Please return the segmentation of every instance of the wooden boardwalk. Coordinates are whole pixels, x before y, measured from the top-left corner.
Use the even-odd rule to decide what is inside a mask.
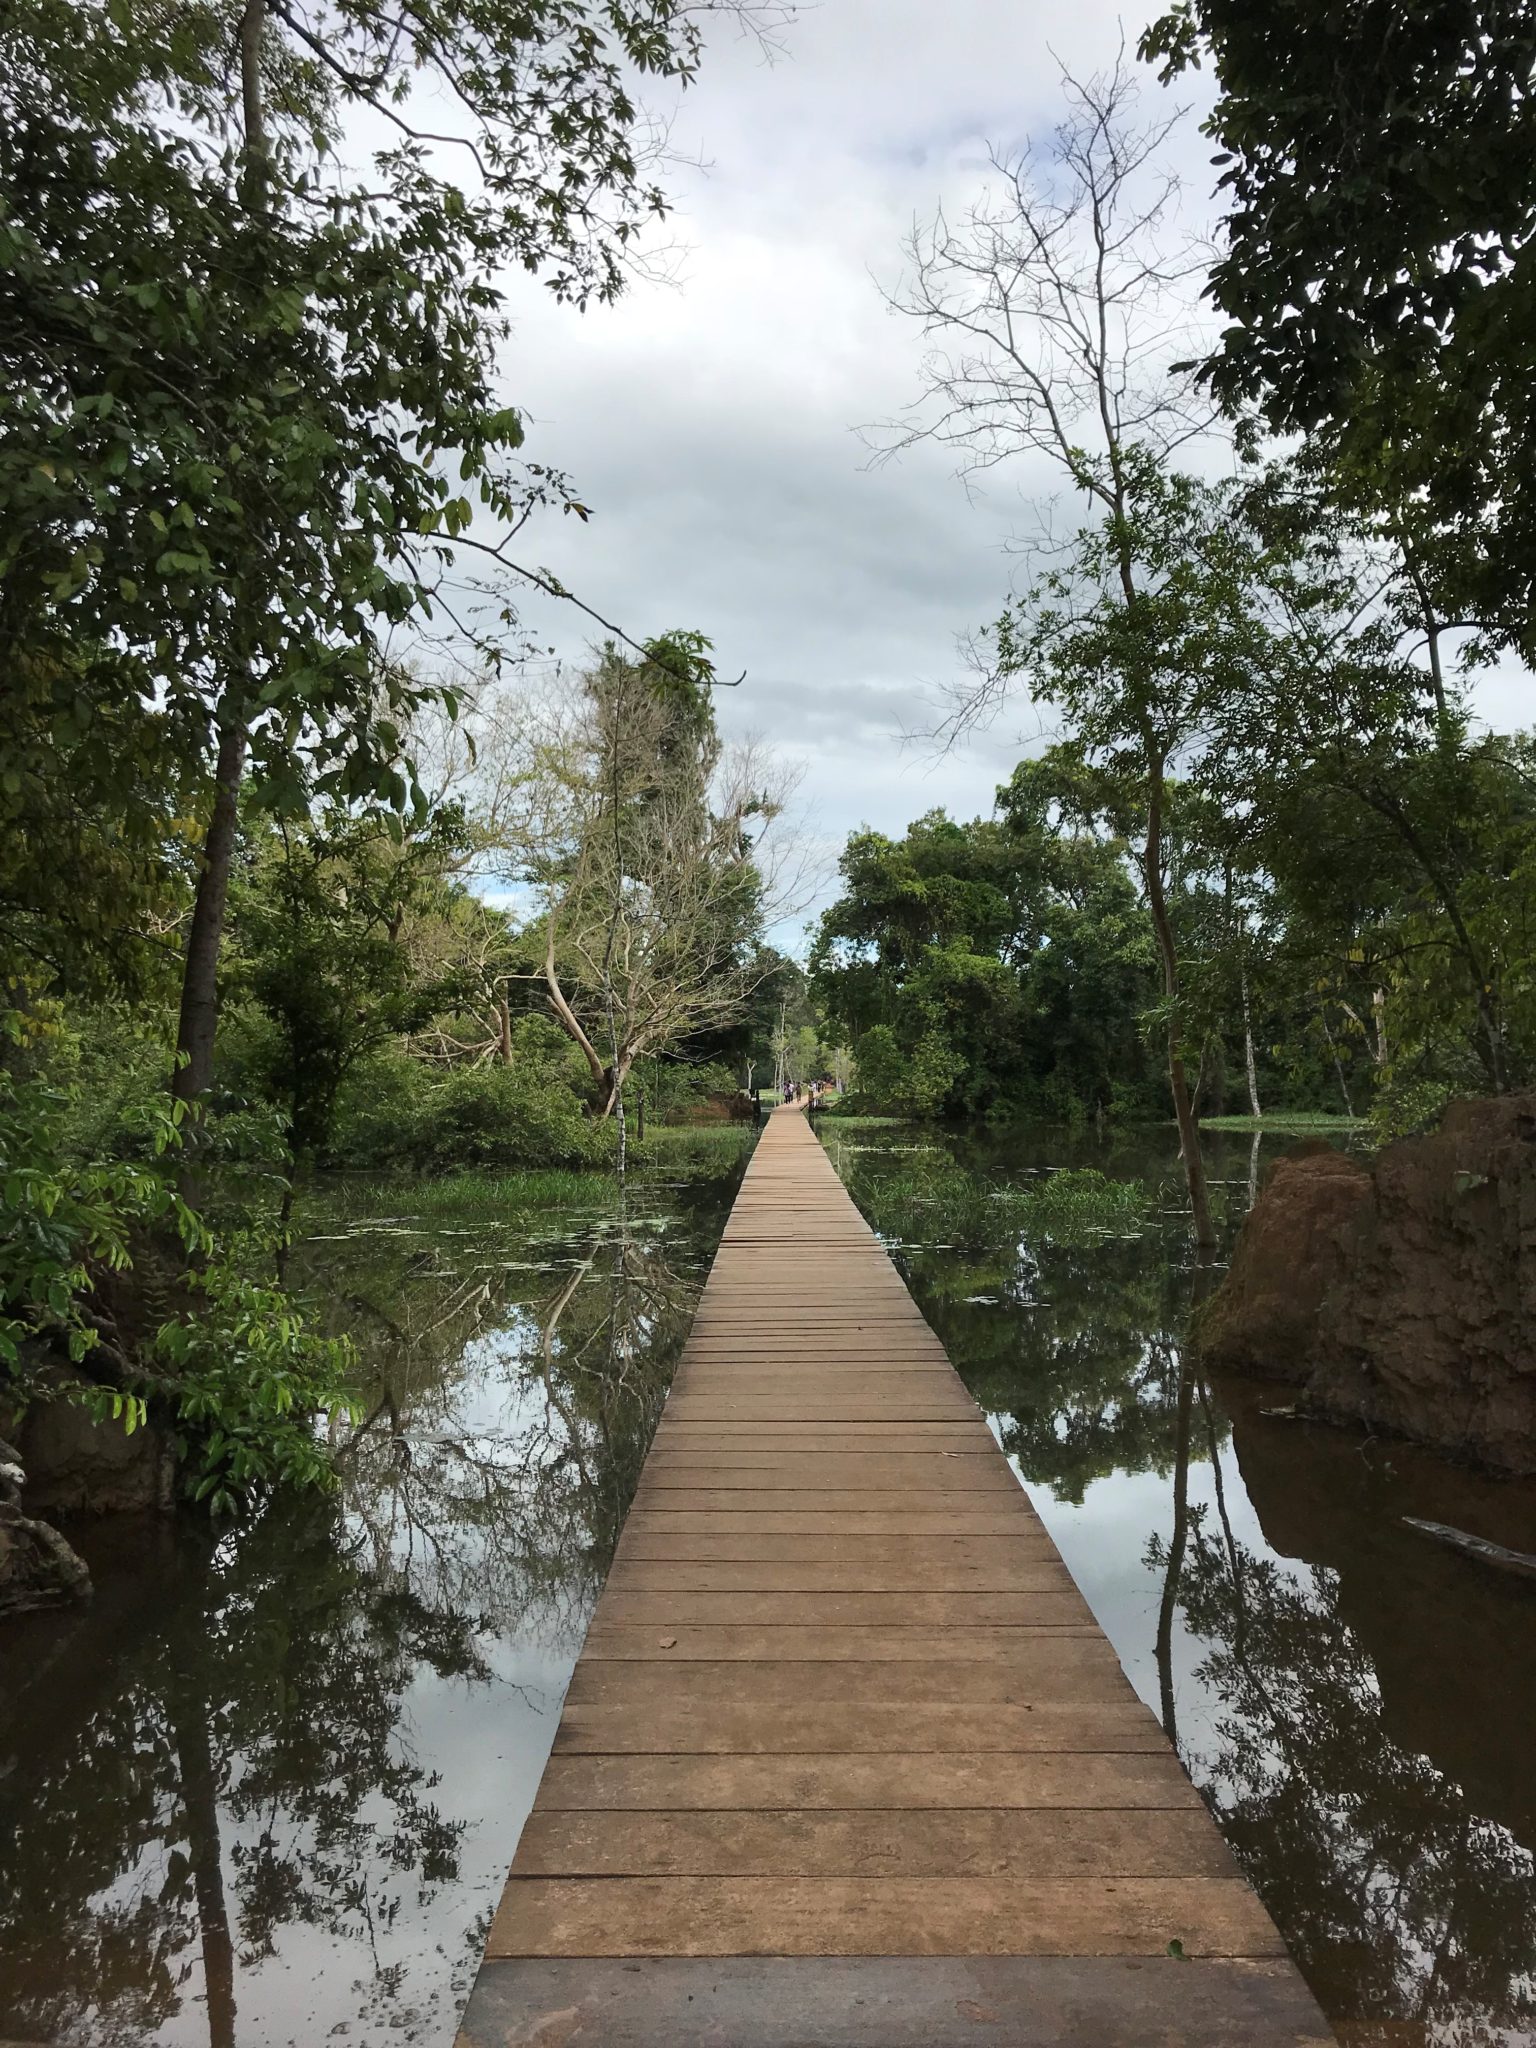
[[[799,1113],[779,1111],[761,1137],[722,1240],[494,1922],[460,2039],[468,2048],[940,2048],[1016,2044],[1316,2044],[1332,2039],[1260,1902],[1242,1878],[1151,1713],[1142,1705],[937,1340]]]

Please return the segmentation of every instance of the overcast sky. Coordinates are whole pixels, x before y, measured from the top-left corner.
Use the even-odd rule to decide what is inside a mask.
[[[862,822],[894,833],[935,804],[965,817],[989,810],[994,788],[1040,727],[1025,705],[966,750],[940,759],[899,735],[932,722],[931,698],[957,671],[956,637],[997,615],[1010,584],[1005,538],[1031,526],[1030,479],[995,471],[984,499],[968,495],[943,453],[925,448],[873,470],[857,425],[892,416],[917,395],[917,334],[883,306],[876,280],[895,281],[904,233],[942,199],[956,208],[977,191],[988,140],[1010,148],[1050,130],[1060,109],[1058,60],[1088,71],[1112,62],[1122,36],[1117,8],[1097,0],[824,0],[795,19],[773,64],[734,32],[717,34],[700,77],[677,107],[673,146],[702,165],[671,173],[676,209],[663,238],[679,245],[676,285],[638,284],[620,304],[578,316],[518,282],[504,393],[529,419],[528,455],[568,470],[594,517],[544,524],[525,550],[636,637],[680,625],[712,637],[722,673],[747,680],[719,697],[724,728],[764,732],[807,764],[803,795],[832,851]],[[541,638],[575,659],[593,630],[566,608],[533,598],[525,612]],[[1191,124],[1180,152],[1193,220],[1206,214],[1209,146]],[[1508,676],[1485,686],[1483,707],[1493,723],[1513,723],[1527,679]],[[1147,101],[1167,100],[1147,71]]]

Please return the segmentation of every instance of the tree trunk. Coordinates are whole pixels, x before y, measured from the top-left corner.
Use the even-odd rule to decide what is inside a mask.
[[[238,798],[249,742],[249,726],[242,710],[236,710],[231,683],[222,692],[217,717],[218,744],[212,812],[204,842],[184,962],[173,1095],[189,1105],[197,1103],[211,1085],[218,1010],[217,973],[227,906],[228,886],[238,822]],[[243,132],[242,201],[255,216],[265,212],[267,200],[268,140],[265,126],[261,63],[267,0],[246,0],[238,27]]]
[[[1355,1114],[1347,1083],[1343,1066],[1332,1034],[1327,1022],[1325,1009],[1319,1012],[1324,1034],[1336,1073],[1347,1115],[1353,1120]]]
[[[554,923],[552,914],[548,922],[544,971],[544,980],[556,1019],[578,1047],[587,1061],[593,1081],[600,1094],[601,1113],[607,1114],[606,1102],[611,1086],[611,1070],[606,1068],[563,993],[556,964]]]
[[[504,991],[497,999],[498,1057],[503,1065],[509,1067],[513,1064],[510,1013],[508,1000]]]
[[[1251,1116],[1258,1122],[1262,1115],[1256,1077],[1256,1063],[1251,1021],[1249,991],[1245,967],[1241,976],[1241,994],[1246,1076]]]
[[[178,1064],[172,1083],[174,1096],[191,1105],[205,1095],[211,1085],[218,1006],[217,975],[237,828],[239,792],[248,746],[248,729],[243,719],[233,718],[221,723],[212,811],[204,842],[184,962],[177,1043]]]
[[[236,2048],[235,1951],[223,1883],[218,1817],[218,1789],[208,1722],[208,1707],[200,1688],[192,1688],[190,1697],[175,1690],[175,1680],[168,1706],[175,1738],[189,1862],[191,1866],[201,1942],[205,2002],[210,2048]]]
[[[1178,1749],[1178,1734],[1172,1652],[1174,1625],[1188,1535],[1188,1479],[1193,1407],[1193,1370],[1186,1361],[1180,1363],[1176,1410],[1175,1460],[1173,1478],[1173,1512],[1155,1638],[1155,1655],[1159,1676],[1161,1719],[1169,1741]]]
[[[1203,1249],[1214,1246],[1217,1240],[1211,1217],[1198,1129],[1179,1043],[1177,956],[1165,898],[1162,877],[1162,759],[1149,749],[1149,788],[1145,872],[1148,900],[1163,970],[1164,990],[1170,1009],[1168,1024],[1168,1074],[1190,1202],[1195,1243]]]

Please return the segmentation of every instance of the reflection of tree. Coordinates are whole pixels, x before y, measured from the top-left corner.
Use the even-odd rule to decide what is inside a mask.
[[[977,1402],[999,1420],[1003,1447],[1017,1460],[1026,1481],[1044,1483],[1061,1499],[1079,1503],[1089,1482],[1117,1470],[1169,1470],[1177,1453],[1179,1404],[1178,1333],[1188,1303],[1187,1226],[1166,1233],[1154,1225],[1136,1237],[1092,1235],[1077,1243],[1019,1237],[1000,1226],[991,1245],[966,1250],[923,1244],[921,1236],[945,1223],[909,1207],[899,1154],[851,1153],[845,1162],[850,1189],[882,1234],[901,1241],[897,1259],[926,1316]],[[971,1179],[983,1198],[986,1184],[973,1171]],[[970,1205],[972,1214],[985,1214],[984,1198]]]
[[[703,1248],[684,1204],[684,1216],[592,1222],[547,1246],[545,1259],[443,1283],[428,1315],[414,1314],[409,1288],[389,1292],[389,1325],[372,1358],[379,1382],[363,1425],[342,1451],[354,1526],[377,1568],[401,1570],[426,1598],[476,1609],[503,1629],[516,1626],[575,1644],[607,1568],[697,1300]],[[354,1284],[353,1306],[371,1304],[380,1276]]]
[[[548,1455],[538,1464],[546,1517],[564,1529],[582,1528],[599,1584],[612,1558],[700,1291],[697,1271],[677,1271],[665,1241],[627,1224],[595,1251],[582,1288],[564,1290],[542,1320],[539,1368],[550,1430]]]
[[[1331,1570],[1295,1571],[1238,1543],[1229,1529],[1209,1531],[1195,1507],[1176,1591],[1188,1628],[1210,1647],[1195,1677],[1221,1705],[1213,1754],[1184,1756],[1197,1782],[1216,1803],[1221,1826],[1329,2013],[1339,2017],[1411,2019],[1435,2024],[1446,2048],[1494,2041],[1497,2028],[1536,2024],[1536,1986],[1518,1973],[1536,1952],[1536,1870],[1530,1853],[1505,1828],[1474,1813],[1458,1783],[1390,1736],[1374,1664],[1341,1614],[1340,1579]],[[1171,1548],[1154,1538],[1148,1561],[1167,1572]]]
[[[68,1722],[26,1772],[11,1771],[0,1796],[0,1832],[9,1846],[0,1869],[0,2010],[33,2033],[112,2042],[163,2026],[180,2007],[196,1958],[206,1972],[207,2017],[213,2048],[234,2040],[234,1963],[270,1954],[278,1927],[301,1920],[344,1940],[366,1940],[370,1918],[397,1913],[416,1887],[453,1876],[461,1827],[438,1812],[431,1781],[401,1740],[402,1695],[418,1668],[445,1675],[480,1668],[471,1630],[461,1618],[429,1614],[347,1558],[332,1508],[289,1519],[273,1516],[208,1559],[189,1559],[164,1593],[175,1619],[142,1639],[82,1716]]]
[[[33,1724],[4,1730],[23,1763],[0,1771],[0,2014],[10,2032],[107,2045],[141,2041],[201,2002],[211,2048],[264,2039],[250,1967],[282,1953],[285,1930],[304,1926],[356,1951],[362,1966],[337,1963],[382,2028],[423,1997],[382,1943],[458,1876],[466,1816],[412,1748],[408,1695],[422,1675],[489,1684],[497,1638],[575,1643],[607,1566],[737,1173],[728,1181],[668,1191],[661,1210],[616,1229],[601,1220],[563,1229],[445,1216],[441,1228],[357,1230],[306,1249],[307,1279],[364,1338],[375,1380],[364,1423],[342,1447],[344,1490],[330,1503],[273,1502],[260,1520],[212,1546],[183,1538],[141,1602],[138,1631],[115,1652],[92,1653],[88,1629],[34,1693]],[[492,1902],[467,1901],[467,1921]]]

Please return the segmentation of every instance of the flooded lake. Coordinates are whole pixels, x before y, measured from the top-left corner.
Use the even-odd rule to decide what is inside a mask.
[[[334,1184],[306,1204],[302,1277],[360,1343],[371,1379],[339,1499],[273,1508],[236,1533],[107,1521],[77,1531],[99,1589],[91,1608],[10,1623],[0,1641],[0,2039],[126,2048],[139,2044],[448,2043],[554,1731],[563,1692],[743,1164],[728,1135],[703,1134],[639,1177],[622,1220],[598,1176]],[[1343,2040],[1357,2048],[1506,2048],[1536,2040],[1536,1590],[1442,1549],[1403,1525],[1414,1514],[1536,1550],[1536,1486],[1480,1479],[1407,1447],[1267,1416],[1286,1390],[1200,1378],[1182,1345],[1193,1286],[1171,1132],[1095,1142],[1033,1132],[984,1139],[828,1122],[822,1136],[998,1434],[1138,1689],[1160,1716]],[[1230,1233],[1263,1162],[1236,1136],[1211,1138],[1209,1160]],[[1077,1199],[1061,1168],[1095,1167],[1121,1190]]]

